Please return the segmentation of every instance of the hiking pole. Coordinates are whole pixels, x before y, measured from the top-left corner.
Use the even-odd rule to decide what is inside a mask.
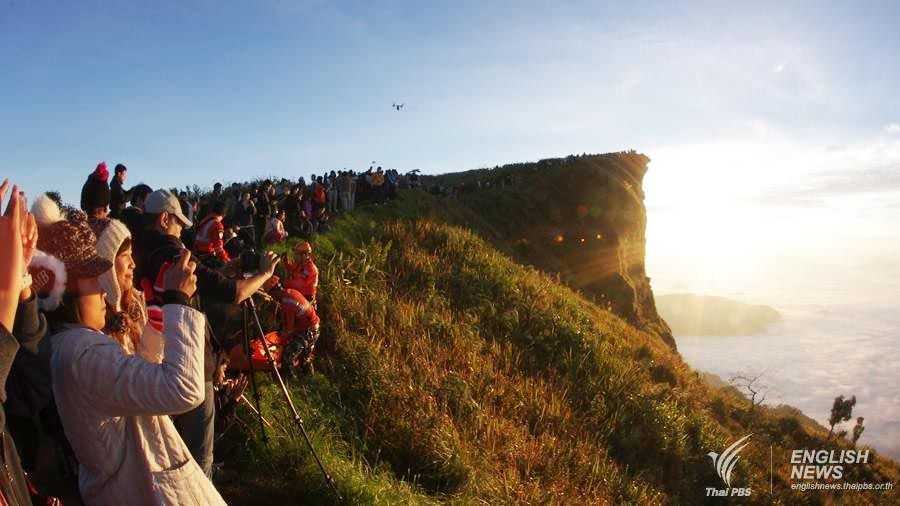
[[[250,344],[248,314],[248,309],[245,305],[242,312],[243,322],[243,344],[244,350],[248,363],[248,368],[254,400],[256,407],[254,411],[258,418],[264,444],[268,447],[268,438],[266,430],[260,402],[259,392],[256,379]],[[265,347],[265,340],[262,345]]]
[[[326,481],[337,497],[339,501],[343,500],[333,479],[327,471],[316,452],[305,428],[304,423],[300,415],[293,402],[292,398],[282,377],[265,337],[265,333],[260,321],[255,302],[252,296],[247,299],[261,340],[262,347],[270,364],[282,392],[292,412],[294,421],[300,430],[303,437],[318,466],[325,477]]]

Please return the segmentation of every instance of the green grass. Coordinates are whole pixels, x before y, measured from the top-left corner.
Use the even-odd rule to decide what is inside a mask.
[[[345,504],[548,504],[692,504],[705,502],[704,489],[719,480],[706,454],[751,431],[757,434],[734,473],[756,490],[748,502],[816,504],[824,495],[791,495],[780,482],[775,496],[768,496],[768,445],[780,451],[806,444],[825,445],[817,428],[789,422],[783,413],[747,414],[746,401],[732,392],[711,390],[656,334],[643,332],[544,273],[514,261],[501,244],[489,242],[470,229],[450,224],[473,216],[464,205],[411,190],[387,205],[366,207],[336,220],[332,230],[313,241],[321,276],[319,308],[323,333],[313,372],[290,386],[320,455],[338,483]],[[234,504],[335,504],[309,453],[293,427],[280,394],[268,380],[263,390],[264,412],[275,424],[268,447],[262,445],[256,423],[234,429],[220,447],[233,473],[218,485]],[[899,476],[893,463],[883,462],[860,471],[873,481]],[[252,423],[253,418],[243,409],[239,416]]]

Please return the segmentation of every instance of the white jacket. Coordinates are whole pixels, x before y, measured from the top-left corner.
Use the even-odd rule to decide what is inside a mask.
[[[185,412],[202,403],[205,394],[203,373],[204,315],[186,306],[167,305],[163,307],[165,328],[165,348],[162,362],[158,364],[147,362],[142,357],[126,355],[120,345],[105,334],[82,327],[69,328],[52,337],[51,373],[53,393],[64,429],[79,462],[79,489],[87,505],[224,505],[224,501],[193,458],[167,415]]]

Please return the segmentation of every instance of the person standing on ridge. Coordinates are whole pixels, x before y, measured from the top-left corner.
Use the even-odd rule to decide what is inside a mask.
[[[120,163],[115,166],[113,180],[110,184],[110,217],[117,219],[121,219],[122,214],[130,198],[131,192],[124,190],[123,185],[127,176],[127,167]]]
[[[313,191],[314,212],[318,212],[319,209],[324,208],[327,204],[327,191],[324,182],[323,177],[320,175],[314,184]]]
[[[108,178],[109,174],[106,162],[100,162],[92,173],[88,177],[82,188],[80,203],[80,207],[87,215],[90,220],[101,220],[107,218],[109,213],[110,195],[110,190],[108,182]]]

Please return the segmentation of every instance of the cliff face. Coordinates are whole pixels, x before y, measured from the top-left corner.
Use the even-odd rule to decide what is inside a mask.
[[[627,152],[542,160],[536,163],[518,164],[442,176],[428,181],[452,193],[478,217],[467,220],[467,225],[480,229],[519,260],[545,271],[558,274],[561,280],[637,326],[658,336],[674,349],[675,343],[670,329],[658,314],[644,264],[646,216],[642,183],[650,158],[634,152]]]

